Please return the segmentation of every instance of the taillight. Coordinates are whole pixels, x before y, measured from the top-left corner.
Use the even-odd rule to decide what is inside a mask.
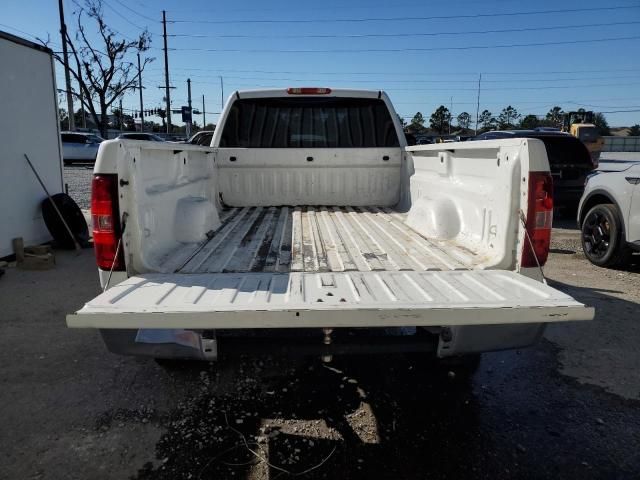
[[[298,88],[288,88],[287,91],[288,94],[309,95],[326,94],[330,94],[332,89],[328,88],[304,87],[300,87]]]
[[[125,270],[123,250],[121,245],[116,259],[116,253],[121,232],[120,227],[118,201],[117,174],[99,174],[94,176],[92,183],[91,209],[93,228],[93,240],[97,264],[100,269],[107,270],[121,271]]]
[[[536,258],[541,266],[545,264],[550,246],[551,232],[553,216],[553,187],[552,178],[549,172],[530,172],[529,177],[528,205],[526,221],[526,229],[531,241],[525,235],[521,263],[521,267],[534,267],[538,265]]]

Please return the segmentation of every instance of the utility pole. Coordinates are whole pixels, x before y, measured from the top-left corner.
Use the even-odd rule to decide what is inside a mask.
[[[191,134],[192,120],[192,108],[191,87],[191,82],[190,78],[187,79],[188,93],[188,103],[190,120],[186,123],[186,134],[187,138],[190,138]]]
[[[221,76],[219,76],[220,80],[221,92],[221,112],[224,107],[224,94],[223,77]]]
[[[475,135],[479,134],[478,133],[479,113],[480,98],[481,82],[482,75],[480,72],[479,77],[478,83],[477,104],[476,118],[475,131]]]
[[[122,100],[122,96],[119,101],[119,126],[121,134],[123,130],[123,117],[124,117],[123,113]]]
[[[449,135],[451,135],[451,124],[453,112],[452,108],[453,104],[452,99],[453,98],[451,95],[450,99],[450,103],[449,118]]]
[[[206,126],[206,120],[205,101],[205,97],[203,93],[202,98],[202,105],[203,123],[203,130]]]
[[[75,131],[75,123],[70,75],[69,70],[69,64],[67,44],[67,32],[64,17],[64,13],[63,0],[58,0],[60,23],[60,30],[62,38],[63,57],[65,73],[66,95],[68,114],[68,126],[70,131]]]
[[[82,128],[86,130],[86,113],[84,105],[84,95],[82,89],[80,89],[80,100],[81,106],[82,124]]]
[[[162,19],[163,25],[164,51],[165,69],[165,85],[166,111],[167,129],[167,133],[171,133],[171,112],[170,89],[169,77],[168,56],[167,38],[166,17],[166,11],[162,10],[163,21]]]
[[[139,51],[137,55],[138,71],[138,83],[139,93],[140,109],[141,131],[144,132],[144,114],[143,99],[141,73],[141,69],[140,56]]]

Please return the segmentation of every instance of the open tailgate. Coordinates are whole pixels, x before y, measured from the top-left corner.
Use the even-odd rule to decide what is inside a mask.
[[[594,311],[565,294],[544,284],[510,271],[471,271],[292,273],[151,274],[135,276],[115,286],[92,300],[76,313],[67,316],[67,326],[77,328],[172,328],[205,329],[323,327],[373,327],[469,325],[552,322],[593,319]]]

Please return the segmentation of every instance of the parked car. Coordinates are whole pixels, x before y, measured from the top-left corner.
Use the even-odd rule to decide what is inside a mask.
[[[589,175],[578,210],[578,225],[581,231],[582,246],[586,257],[595,265],[606,267],[622,266],[630,262],[632,253],[640,250],[640,162],[628,163],[607,163],[606,170],[598,170]]]
[[[198,132],[185,142],[185,143],[204,146],[210,146],[214,132],[213,130],[205,130]]]
[[[121,139],[138,140],[158,142],[164,142],[165,140],[159,136],[151,133],[143,133],[141,132],[135,133],[122,133],[116,138]]]
[[[574,215],[583,192],[586,178],[596,167],[586,146],[577,138],[569,134],[555,130],[537,129],[533,130],[515,130],[493,131],[484,133],[472,138],[471,140],[485,140],[505,138],[533,138],[541,140],[545,145],[554,187],[554,206],[563,208]]]
[[[169,358],[218,359],[218,354],[283,350],[322,356],[327,361],[336,353],[420,352],[477,367],[480,352],[528,346],[539,339],[547,323],[592,319],[594,311],[542,281],[541,269],[549,251],[553,202],[549,166],[542,141],[520,138],[407,147],[400,122],[386,93],[379,91],[292,88],[235,92],[227,103],[213,139],[214,152],[184,144],[176,157],[176,144],[146,145],[110,142],[101,148],[92,185],[94,244],[103,293],[66,318],[70,327],[99,329],[108,348],[115,353]]]
[[[61,140],[63,152],[63,161],[66,166],[76,162],[95,162],[99,146],[104,139],[92,133],[74,132],[61,132]]]

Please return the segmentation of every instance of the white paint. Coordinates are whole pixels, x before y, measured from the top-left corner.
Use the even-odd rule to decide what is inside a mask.
[[[52,196],[63,191],[62,163],[59,137],[56,89],[52,57],[49,53],[0,37],[0,57],[2,64],[0,71],[0,106],[2,110],[0,117],[0,143],[2,147],[0,166],[1,183],[0,196],[0,258],[13,253],[11,239],[22,236],[26,245],[47,242],[51,237],[43,221],[40,204],[47,197],[23,156],[26,152]],[[37,120],[37,131],[30,127]]]
[[[249,328],[371,326],[428,326],[544,322],[591,319],[594,312],[565,294],[516,272],[524,234],[518,212],[527,209],[529,171],[549,171],[544,143],[527,138],[410,147],[405,150],[403,137],[397,149],[224,149],[129,141],[104,142],[100,149],[95,172],[116,173],[130,184],[120,188],[120,210],[128,215],[124,246],[130,278],[107,291],[68,319],[69,326],[111,328]],[[223,224],[210,242],[199,242],[212,220],[213,206]],[[284,252],[252,274],[259,251],[275,254],[285,246]],[[283,91],[240,92],[241,97],[287,95]],[[378,92],[336,91],[335,96],[379,96]],[[232,99],[228,103],[213,141],[216,146]],[[269,244],[262,243],[271,227],[275,228]],[[239,208],[224,211],[222,203]],[[182,268],[190,274],[171,272]]]
[[[588,212],[584,206],[592,194],[603,194],[611,199],[619,209],[624,228],[626,242],[640,242],[640,182],[640,163],[621,163],[613,166],[617,168],[590,177],[586,185],[578,210],[578,218],[584,219]]]
[[[226,205],[233,206],[325,205],[330,206],[393,206],[400,200],[401,148],[271,148],[267,149],[221,148],[216,151],[216,162],[219,178],[219,189]]]
[[[305,273],[275,274],[254,273],[236,274],[163,275],[155,274],[133,277],[103,293],[67,319],[69,325],[78,327],[123,328],[132,327],[159,328],[278,328],[324,326],[440,326],[445,325],[547,322],[592,319],[593,312],[567,295],[515,272],[487,271],[464,272],[448,271],[441,272],[361,272],[324,274],[322,282],[318,281],[318,275]]]
[[[209,199],[201,197],[187,197],[181,199],[177,202],[175,218],[175,224],[176,240],[181,243],[194,243],[206,240],[206,233],[217,229],[221,224],[217,211],[213,203]]]

